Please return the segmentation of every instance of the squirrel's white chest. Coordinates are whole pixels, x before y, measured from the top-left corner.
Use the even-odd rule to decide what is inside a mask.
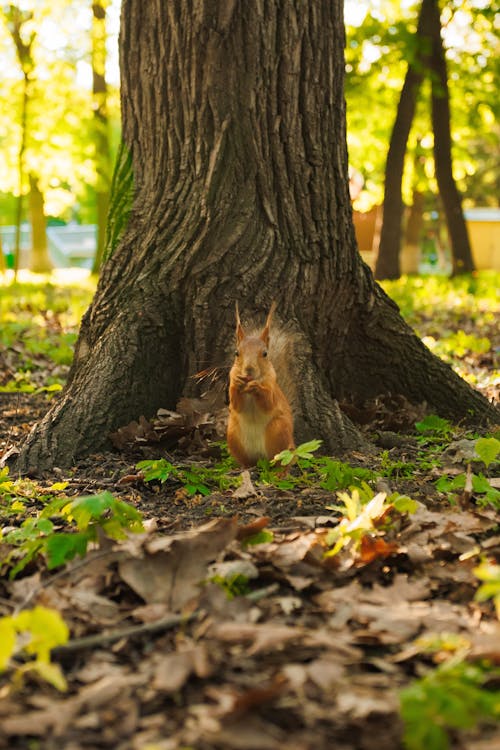
[[[271,418],[269,414],[263,412],[255,408],[244,411],[239,414],[240,430],[240,439],[243,447],[246,453],[251,459],[256,461],[261,458],[267,458],[266,441],[266,428]]]

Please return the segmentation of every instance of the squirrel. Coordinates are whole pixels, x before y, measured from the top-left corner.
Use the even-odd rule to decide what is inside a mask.
[[[229,416],[227,432],[227,439],[229,452],[243,468],[254,466],[259,459],[271,459],[282,450],[294,448],[293,427],[293,416],[289,402],[278,384],[275,370],[268,356],[271,320],[277,304],[273,301],[264,327],[260,333],[245,333],[239,317],[238,305],[236,305],[236,341],[237,345],[234,362],[230,371],[229,394]]]

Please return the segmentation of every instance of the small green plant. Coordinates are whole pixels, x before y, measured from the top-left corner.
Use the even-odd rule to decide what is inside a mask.
[[[451,423],[447,420],[436,415],[428,415],[422,420],[416,423],[415,422],[415,427],[420,436],[420,442],[445,442],[451,437],[453,430]]]
[[[277,465],[284,467],[297,464],[303,468],[308,468],[311,464],[313,458],[313,453],[317,451],[321,445],[322,441],[317,439],[301,444],[295,448],[282,451],[273,458],[271,462],[272,465]]]
[[[500,619],[500,566],[488,561],[484,561],[473,570],[476,577],[483,582],[477,591],[475,597],[476,601],[485,601],[492,598],[499,621]]]
[[[485,664],[471,663],[459,657],[451,659],[412,684],[400,693],[401,715],[405,726],[403,739],[406,750],[448,750],[450,746],[450,733],[454,730],[464,730],[474,728],[481,722],[494,722],[500,720],[500,691],[494,688],[489,689],[486,685],[489,680],[493,686],[500,677],[500,668],[493,669]]]
[[[0,618],[0,672],[10,668],[14,670],[14,679],[19,682],[26,674],[33,673],[58,689],[62,691],[66,690],[66,681],[58,665],[51,662],[50,657],[51,649],[67,642],[69,635],[68,627],[57,611],[39,605],[30,610],[25,610],[16,615]],[[29,660],[23,665],[14,665],[13,658],[21,656]]]
[[[476,474],[470,473],[469,477],[471,484],[472,493],[476,496],[478,505],[483,506],[490,505],[495,508],[500,509],[500,491],[492,487],[488,479],[482,473]],[[453,504],[457,504],[466,487],[468,479],[466,473],[461,473],[452,478],[444,476],[435,482],[436,489],[441,492],[448,494],[449,501]]]
[[[9,574],[12,579],[27,566],[37,555],[42,554],[46,557],[48,570],[58,567],[73,559],[76,555],[85,556],[89,543],[98,541],[99,532],[114,540],[125,539],[128,533],[143,532],[142,515],[133,506],[115,498],[108,492],[103,492],[96,495],[76,498],[71,500],[66,497],[58,498],[49,503],[37,517],[26,519],[20,527],[6,534],[2,541],[14,548],[3,563],[8,566],[16,560]],[[68,532],[58,531],[53,520],[57,516],[74,528]]]
[[[339,524],[327,534],[326,542],[331,548],[325,555],[329,557],[336,556],[344,547],[351,545],[357,551],[365,535],[376,535],[384,532],[386,527],[390,524],[390,512],[405,513],[414,513],[418,506],[415,501],[406,496],[395,493],[388,497],[386,493],[380,492],[373,496],[373,492],[368,485],[364,485],[360,490],[354,488],[351,493],[345,492],[337,493],[342,505],[329,506],[329,508],[341,512],[343,517]]]
[[[157,481],[164,483],[170,479],[181,484],[189,496],[199,494],[206,496],[217,490],[222,491],[238,484],[239,478],[229,476],[229,472],[236,467],[232,458],[227,457],[213,467],[207,467],[200,464],[193,464],[189,466],[175,465],[165,459],[145,460],[138,463],[135,467],[142,473],[144,482]]]
[[[413,476],[417,470],[417,465],[413,462],[398,460],[393,460],[390,456],[388,450],[381,452],[380,459],[379,473],[383,476],[390,478],[401,478]]]
[[[209,581],[221,587],[230,601],[236,597],[247,595],[250,591],[249,579],[244,575],[240,573],[225,577],[220,575],[216,575],[209,579]]]
[[[477,439],[475,443],[475,451],[479,459],[484,463],[487,468],[495,461],[500,454],[500,441],[494,437],[483,437]]]
[[[269,543],[274,540],[274,536],[273,532],[265,528],[246,538],[245,538],[242,544],[243,547],[248,546],[255,546],[261,544]]]
[[[326,456],[317,457],[312,454],[318,450],[321,444],[320,439],[301,444],[292,450],[286,450],[275,456],[271,462],[264,461],[258,462],[259,478],[263,483],[275,486],[280,489],[289,489],[302,486],[318,486],[322,489],[332,492],[361,485],[363,481],[369,481],[375,477],[375,473],[367,469],[354,467]],[[285,474],[282,469],[296,469]]]

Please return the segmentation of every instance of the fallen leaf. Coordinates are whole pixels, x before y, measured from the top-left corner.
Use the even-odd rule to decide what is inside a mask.
[[[152,682],[152,687],[168,694],[174,693],[181,689],[192,674],[194,674],[198,677],[205,678],[211,674],[212,669],[209,662],[207,650],[205,645],[200,645],[193,648],[177,651],[173,653],[162,655],[156,664],[153,675]]]
[[[207,565],[235,538],[237,530],[237,519],[217,519],[196,529],[174,535],[145,540],[139,557],[128,556],[119,561],[118,567],[121,578],[147,603],[165,603],[170,611],[177,612],[200,595],[199,583],[207,577]]]

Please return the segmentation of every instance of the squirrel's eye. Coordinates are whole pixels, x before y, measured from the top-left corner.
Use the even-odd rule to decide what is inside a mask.
[[[262,353],[263,358],[264,357],[267,357],[268,355],[267,349],[266,351],[265,349]]]
[[[235,350],[234,355],[236,357],[240,356],[239,355],[239,351],[237,350]]]

